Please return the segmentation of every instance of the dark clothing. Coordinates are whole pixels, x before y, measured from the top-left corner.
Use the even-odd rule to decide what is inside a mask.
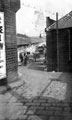
[[[33,54],[33,57],[36,63],[36,54]]]
[[[27,58],[28,58],[26,54],[24,60],[24,65],[27,65]]]
[[[21,63],[23,62],[23,56],[21,52],[19,55]]]

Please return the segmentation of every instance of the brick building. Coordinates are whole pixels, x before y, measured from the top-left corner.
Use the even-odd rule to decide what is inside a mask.
[[[20,0],[0,0],[0,12],[3,13],[4,13],[4,29],[5,37],[4,35],[5,41],[5,46],[6,62],[6,78],[8,79],[2,78],[0,81],[0,83],[4,83],[11,82],[17,79],[18,75],[17,69],[18,71],[17,64],[18,64],[17,61],[17,48],[16,33],[16,12],[19,10],[20,6]]]
[[[46,35],[47,51],[47,58],[48,62],[47,67],[48,71],[53,71],[53,70],[57,71],[57,67],[58,67],[59,71],[64,72],[72,72],[72,11],[60,19],[58,21],[58,42],[57,39],[57,35],[56,22],[55,22],[51,25],[46,28]],[[56,53],[59,52],[59,54]]]

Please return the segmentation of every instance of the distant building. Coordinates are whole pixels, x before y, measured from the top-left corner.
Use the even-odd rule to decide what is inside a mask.
[[[31,44],[34,45],[38,45],[38,44],[46,41],[46,37],[33,37],[29,38],[31,39]]]
[[[30,45],[28,44],[32,44],[31,43],[30,37],[29,37],[26,35],[21,34],[17,34],[17,47],[19,48],[20,47],[24,47]]]
[[[58,67],[59,71],[66,72],[72,72],[72,10],[71,12],[65,15],[65,16],[58,20],[58,41],[57,38],[57,34],[56,23],[55,21],[52,25],[48,25],[48,27],[46,29],[46,36],[47,52],[47,62],[48,60],[47,69],[48,71],[52,71],[55,70],[56,72]]]
[[[31,37],[27,36],[28,35],[19,34],[18,32],[17,37],[17,45],[18,47],[23,46],[25,46],[30,44],[34,45],[32,44],[38,44],[46,41],[45,37],[33,37],[35,36]]]
[[[17,43],[18,57],[18,61],[20,61],[19,58],[19,54],[22,52],[26,52],[32,54],[35,52],[37,46],[41,43],[45,43],[46,39],[45,37],[40,37],[42,38],[38,37],[30,37],[26,35],[21,34],[17,34]]]
[[[26,35],[21,34],[17,34],[17,48],[20,49],[25,48],[32,45],[33,46],[37,46],[37,45],[46,41],[46,38],[44,37],[39,38],[41,37],[30,37]]]

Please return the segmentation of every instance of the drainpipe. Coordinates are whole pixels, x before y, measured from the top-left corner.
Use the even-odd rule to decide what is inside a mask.
[[[59,42],[58,29],[58,13],[56,13],[56,27],[57,39],[57,72],[59,72]]]
[[[69,41],[68,39],[69,45],[69,61],[71,61],[71,51],[70,40],[70,30],[68,28],[68,37]]]

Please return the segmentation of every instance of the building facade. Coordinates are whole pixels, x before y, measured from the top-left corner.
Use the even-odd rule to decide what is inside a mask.
[[[19,10],[20,6],[20,0],[0,0],[0,12],[4,14],[4,32],[5,48],[5,56],[6,62],[5,64],[6,68],[5,66],[6,70],[6,76],[5,78],[0,76],[0,83],[6,84],[7,82],[11,82],[17,79],[18,77],[18,70],[17,65],[18,67],[17,63],[18,65],[17,60],[17,48],[16,33],[16,12]],[[1,62],[0,64],[1,66]]]
[[[72,72],[72,11],[60,19],[58,21],[58,32],[57,34],[56,22],[51,25],[50,26],[46,28],[46,34],[47,50],[47,61],[48,59],[47,70],[50,71],[55,71],[68,72]]]

